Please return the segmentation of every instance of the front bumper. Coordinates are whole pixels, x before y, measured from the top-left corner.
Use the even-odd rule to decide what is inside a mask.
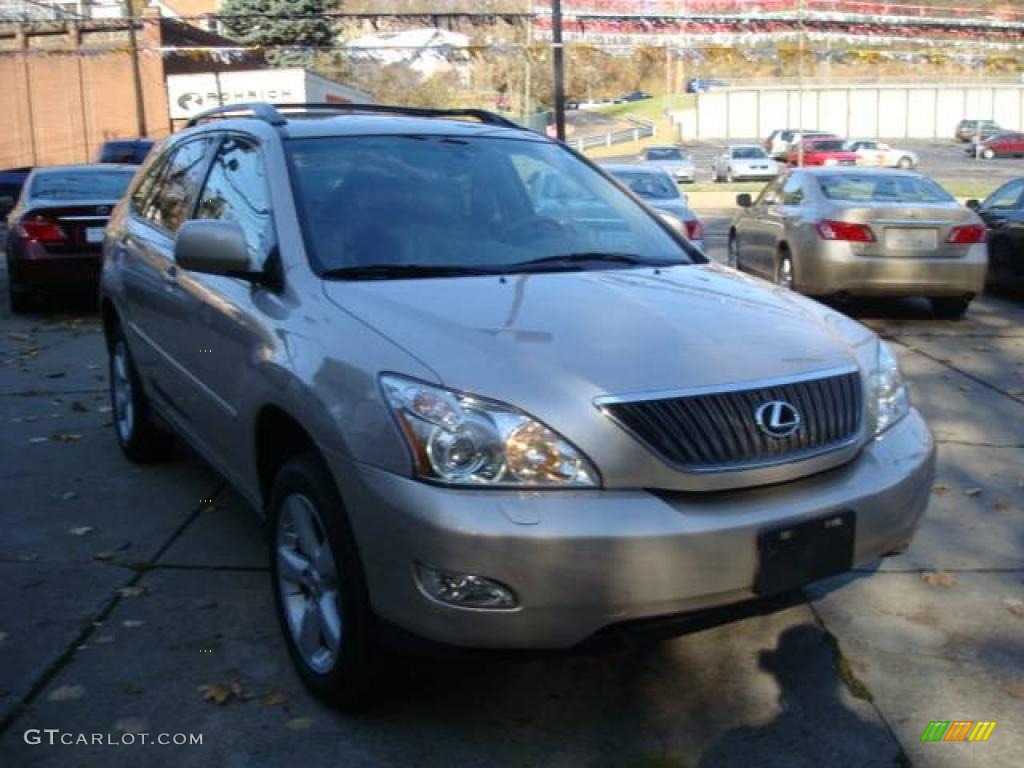
[[[814,252],[800,253],[794,265],[797,290],[805,294],[821,296],[843,293],[855,296],[899,297],[910,296],[934,297],[976,295],[983,291],[988,261],[986,244],[971,245],[963,257],[945,257],[939,258],[859,255],[852,252],[848,243],[816,243]]]
[[[855,563],[866,562],[906,546],[927,503],[934,474],[934,440],[919,414],[915,411],[881,437],[868,443],[856,459],[843,467],[785,484],[748,490],[712,493],[663,493],[640,490],[542,491],[463,490],[438,487],[354,463],[336,454],[327,457],[342,489],[365,568],[372,607],[379,617],[420,637],[462,647],[552,649],[573,647],[608,626],[731,604],[753,597],[759,530],[847,509],[856,513]],[[513,610],[498,611],[457,608],[437,603],[420,592],[414,577],[414,563],[493,578],[513,588],[521,605]]]

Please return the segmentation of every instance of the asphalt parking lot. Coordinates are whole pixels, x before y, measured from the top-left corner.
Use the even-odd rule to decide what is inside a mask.
[[[627,768],[690,768],[696,766],[980,766],[1018,766],[1024,750],[1024,301],[1019,297],[985,295],[961,323],[935,320],[923,301],[868,303],[843,307],[896,342],[912,392],[939,441],[939,467],[930,507],[908,552],[806,590],[805,599],[780,612],[653,645],[634,645],[594,654],[522,659],[395,660],[382,684],[381,702],[367,715],[349,718],[325,709],[304,692],[292,671],[275,621],[261,530],[254,516],[215,473],[185,450],[166,463],[142,469],[127,464],[116,447],[107,406],[105,357],[98,319],[89,306],[55,306],[18,318],[0,304],[0,469],[4,534],[0,542],[0,754],[8,766],[214,766],[330,765],[343,766],[623,766]],[[933,720],[995,721],[997,725],[986,743],[922,743],[921,734]],[[59,735],[102,734],[107,740],[135,734],[202,734],[202,745],[61,745]],[[723,257],[724,218],[708,218],[712,256]],[[44,729],[60,730],[52,746]]]
[[[917,170],[945,183],[971,181],[978,183],[984,188],[992,190],[1008,179],[1021,176],[1024,172],[1024,158],[995,158],[991,160],[976,159],[966,154],[967,145],[950,139],[881,139],[895,148],[909,150],[919,155],[919,165]],[[697,171],[697,181],[711,182],[711,168],[714,160],[727,144],[741,144],[746,143],[762,145],[763,139],[752,138],[715,142],[699,142],[685,145],[692,155]],[[607,159],[625,162],[634,161],[633,155]],[[685,192],[686,184],[680,187]]]

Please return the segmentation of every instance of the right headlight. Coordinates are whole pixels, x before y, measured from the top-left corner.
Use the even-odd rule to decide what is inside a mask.
[[[547,426],[511,406],[391,374],[381,375],[381,384],[385,397],[399,421],[403,433],[414,455],[417,474],[426,479],[460,486],[549,488],[562,487],[597,487],[597,471],[581,452]]]
[[[909,396],[900,369],[898,360],[888,344],[878,339],[875,365],[866,378],[869,426],[872,426],[872,435],[879,435],[899,421],[909,412],[910,406]]]

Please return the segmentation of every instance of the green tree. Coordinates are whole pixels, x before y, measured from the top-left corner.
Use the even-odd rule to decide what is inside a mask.
[[[311,66],[315,59],[315,47],[331,45],[335,39],[332,22],[324,15],[329,5],[332,10],[338,9],[339,2],[326,3],[322,0],[225,0],[220,15],[227,34],[238,41],[248,45],[268,46],[263,55],[272,66]]]

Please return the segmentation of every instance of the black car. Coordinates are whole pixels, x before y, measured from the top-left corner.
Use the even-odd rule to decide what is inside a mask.
[[[147,139],[134,139],[132,140],[113,140],[107,141],[101,146],[97,162],[102,163],[109,163],[141,165],[154,145],[154,141]]]
[[[647,92],[638,90],[624,95],[620,97],[623,102],[633,102],[647,100],[653,97]]]
[[[5,245],[8,273],[8,285],[11,310],[17,313],[29,310],[35,294],[44,291],[84,289],[96,291],[101,265],[101,249],[106,225],[112,210],[124,193],[136,170],[135,165],[59,165],[34,169],[26,179],[17,202],[8,217],[9,227]]]
[[[1024,176],[1007,182],[983,201],[969,200],[967,205],[977,211],[989,229],[988,237],[990,265],[989,270],[989,281],[994,284],[1024,283]]]

